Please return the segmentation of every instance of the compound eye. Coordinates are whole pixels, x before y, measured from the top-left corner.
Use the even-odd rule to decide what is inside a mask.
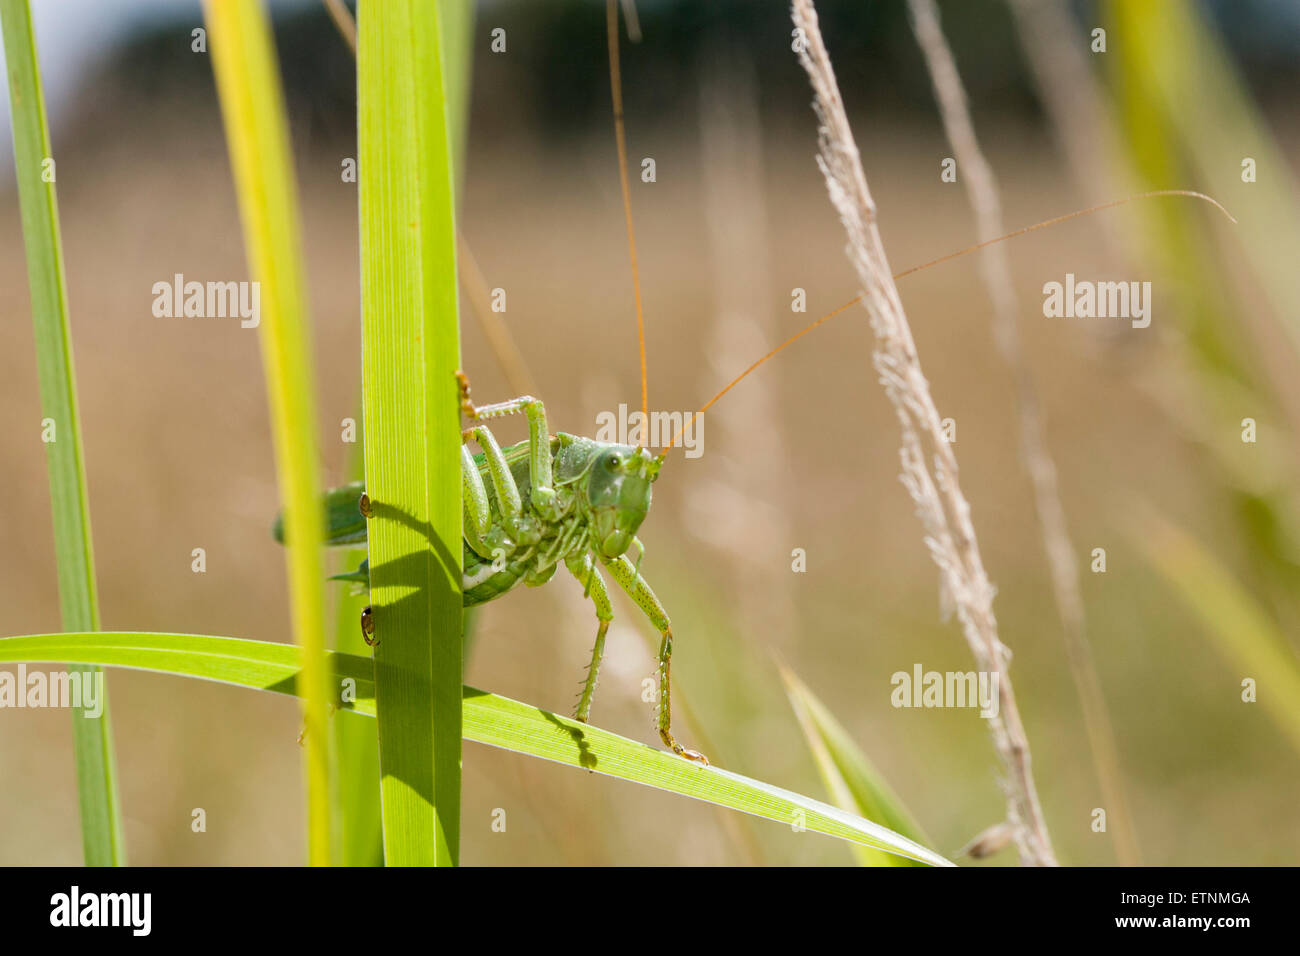
[[[606,460],[606,468],[611,471],[616,471],[620,469],[622,465],[622,457],[616,453],[608,456]]]

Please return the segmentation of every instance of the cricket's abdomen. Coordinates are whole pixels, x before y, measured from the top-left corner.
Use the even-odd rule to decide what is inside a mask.
[[[501,570],[493,570],[493,561],[484,559],[471,549],[468,544],[464,544],[463,551],[464,568],[462,577],[463,589],[463,607],[470,607],[486,603],[512,590],[524,577],[527,571],[527,563],[519,561],[507,561]]]

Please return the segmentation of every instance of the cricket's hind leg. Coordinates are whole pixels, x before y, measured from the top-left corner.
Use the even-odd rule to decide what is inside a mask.
[[[603,658],[607,632],[613,617],[612,606],[606,586],[589,553],[566,559],[566,566],[572,575],[583,585],[585,594],[591,597],[598,621],[598,631],[587,675],[575,714],[575,719],[584,723],[588,721],[593,697],[597,685],[599,669]]]
[[[511,538],[517,542],[521,539],[525,518],[521,493],[500,447],[491,431],[485,426],[479,425],[462,432],[462,439],[475,441],[483,451],[489,476],[495,492],[502,523]],[[476,535],[480,540],[485,539],[490,529],[490,518],[486,493],[479,471],[466,446],[462,444],[462,470],[466,512],[471,519],[472,528],[467,528],[468,533]]]
[[[461,444],[461,459],[463,506],[463,537],[473,551],[481,556],[490,556],[490,551],[484,542],[491,528],[491,517],[487,492],[477,466],[467,446]]]
[[[624,555],[604,562],[617,582],[637,604],[661,634],[661,641],[658,659],[659,699],[657,727],[661,738],[667,747],[679,756],[708,766],[709,762],[706,756],[698,751],[685,748],[676,741],[671,731],[670,688],[670,668],[673,637],[670,622],[665,610],[656,595],[628,558]]]

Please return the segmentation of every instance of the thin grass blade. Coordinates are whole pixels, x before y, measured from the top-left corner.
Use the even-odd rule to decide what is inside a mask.
[[[283,96],[269,21],[258,0],[205,0],[214,69],[243,225],[246,251],[253,280],[260,284],[264,315],[260,317],[259,327],[288,546],[286,554],[295,639],[303,649],[304,704],[309,862],[313,865],[331,864],[330,768],[327,716],[332,694],[325,665],[323,528],[320,510],[314,379],[312,375],[296,185],[293,174]]]
[[[1124,97],[1148,95],[1149,120],[1178,135],[1183,155],[1207,184],[1207,189],[1226,204],[1244,225],[1231,234],[1246,250],[1240,263],[1254,274],[1257,286],[1294,348],[1300,353],[1300,297],[1294,279],[1296,261],[1300,256],[1300,189],[1285,147],[1277,141],[1218,32],[1206,20],[1206,13],[1196,4],[1145,3],[1140,0],[1111,0],[1102,7],[1120,43],[1116,52],[1124,56],[1109,64],[1116,73],[1116,87]],[[1250,156],[1259,176],[1248,180],[1243,175],[1243,160]],[[1211,250],[1211,259],[1217,263],[1222,255]]]
[[[1285,637],[1266,611],[1200,541],[1167,520],[1148,512],[1139,523],[1134,539],[1148,560],[1201,622],[1215,649],[1235,672],[1235,682],[1250,677],[1256,681],[1259,702],[1300,752],[1300,666]]]
[[[788,668],[782,667],[781,672],[791,703],[833,804],[842,809],[883,825],[917,843],[927,845],[932,844],[882,775],[856,744],[845,729],[806,686]],[[855,843],[851,848],[860,864],[866,866],[919,865],[918,861]]]
[[[46,442],[62,624],[68,630],[91,631],[100,626],[89,511],[55,186],[57,171],[52,155],[32,21],[27,0],[0,0],[0,20],[6,57],[23,236],[29,275],[44,429],[53,439]],[[99,717],[88,717],[80,707],[73,710],[73,734],[84,857],[87,866],[126,865],[126,856],[107,697],[103,694],[103,710]],[[100,681],[98,668],[75,668]]]

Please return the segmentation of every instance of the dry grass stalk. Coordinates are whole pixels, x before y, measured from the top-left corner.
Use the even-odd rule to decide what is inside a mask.
[[[862,286],[865,304],[876,339],[873,364],[898,417],[901,433],[902,481],[913,498],[925,533],[925,543],[940,572],[942,585],[980,669],[998,675],[1000,713],[987,721],[1003,767],[1008,820],[1013,829],[1022,864],[1055,865],[1056,861],[1033,781],[1030,750],[1006,666],[1010,651],[1000,642],[992,602],[994,590],[984,569],[968,503],[960,487],[956,459],[943,430],[887,260],[877,225],[875,208],[811,0],[793,0],[793,19],[803,38],[798,57],[811,79],[820,126],[818,163],[826,179],[829,194],[849,237],[847,253]]]
[[[1088,205],[1097,205],[1124,191],[1122,182],[1112,169],[1114,127],[1095,77],[1088,63],[1086,49],[1078,37],[1079,30],[1065,0],[1012,0],[1009,4],[1025,58],[1032,72],[1045,109],[1052,120],[1052,129],[1077,183],[1083,188]],[[1102,217],[1096,225],[1103,230],[1112,249],[1132,246],[1110,220]]]
[[[492,352],[514,395],[539,395],[538,388],[526,362],[508,326],[498,313],[493,311],[489,286],[464,235],[458,232],[458,269],[462,288]]]
[[[1111,810],[1118,858],[1123,865],[1140,865],[1138,846],[1124,794],[1121,771],[1111,721],[1086,634],[1086,618],[1080,589],[1075,547],[1070,538],[1058,486],[1056,466],[1046,446],[1044,420],[1031,370],[1024,356],[1019,333],[1019,306],[1004,245],[988,246],[981,254],[982,277],[994,306],[997,344],[1013,376],[1020,429],[1021,457],[1031,481],[1071,671],[1082,706],[1086,731],[1104,800]],[[974,130],[962,80],[943,32],[934,0],[909,0],[914,29],[932,78],[946,134],[976,217],[978,240],[983,242],[1005,233],[997,180],[981,149]]]
[[[746,48],[718,39],[700,57],[699,111],[704,222],[713,277],[713,304],[706,355],[723,357],[733,351],[756,352],[781,333],[768,282],[771,275],[770,234],[763,179],[763,149],[756,71]],[[764,374],[748,383],[745,401],[728,408],[727,428],[711,437],[710,465],[702,472],[687,503],[692,532],[730,557],[745,633],[759,629],[785,642],[795,634],[796,608],[783,576],[790,574],[788,564],[779,557],[789,552],[789,522],[777,503],[789,498],[783,470],[750,468],[749,450],[761,446],[777,461],[786,457],[785,437],[777,426],[781,402],[779,374]],[[708,389],[724,371],[721,361],[710,359]]]

